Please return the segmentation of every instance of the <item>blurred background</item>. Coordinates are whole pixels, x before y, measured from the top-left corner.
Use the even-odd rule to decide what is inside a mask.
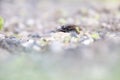
[[[10,18],[14,16],[25,19],[28,18],[32,17],[35,18],[39,18],[44,14],[45,14],[50,11],[50,12],[56,9],[57,8],[64,8],[62,9],[66,8],[66,6],[68,7],[67,5],[69,5],[69,8],[70,10],[72,5],[72,8],[74,5],[74,10],[76,6],[76,8],[80,5],[84,5],[89,6],[91,4],[93,4],[97,2],[97,3],[99,6],[105,4],[105,3],[108,4],[116,6],[117,3],[117,6],[120,2],[119,0],[18,0],[20,1],[16,0],[0,0],[0,15],[7,19]],[[88,3],[89,5],[87,5]],[[111,7],[110,5],[109,7]],[[98,4],[99,3],[101,4]]]
[[[0,49],[0,80],[120,80],[120,43],[118,37],[114,39],[112,39],[114,35],[112,34],[110,39],[109,40],[107,36],[106,38],[108,39],[98,40],[98,41],[87,46],[83,45],[80,44],[80,46],[74,49],[63,50],[59,49],[61,44],[57,44],[50,46],[52,50],[47,49],[44,53],[44,51],[39,53],[40,54],[30,51],[26,52],[20,52],[15,54],[11,52],[10,53],[5,50]],[[69,23],[73,23],[80,24],[86,26],[87,26],[91,19],[87,20],[87,17],[97,18],[97,20],[99,15],[100,19],[98,20],[100,23],[109,20],[114,21],[117,19],[118,24],[120,22],[120,0],[0,0],[0,16],[2,16],[5,20],[4,28],[3,33],[8,35],[12,35],[17,36],[14,34],[22,35],[23,38],[27,34],[36,32],[40,34],[44,34],[46,32],[56,28],[56,26],[58,26],[62,24],[60,23],[65,23],[64,19],[69,21],[67,22]],[[86,10],[87,12],[87,16],[83,24],[82,21],[82,16],[86,16]],[[62,52],[56,52],[58,51],[52,49],[57,49],[61,51]],[[93,25],[93,30],[95,27],[100,25]],[[115,22],[115,24],[111,22],[113,26],[117,25]],[[92,27],[87,27],[89,31]],[[106,30],[106,26],[105,28],[105,32],[110,30]],[[110,35],[110,33],[105,35],[106,36]],[[111,26],[110,29],[112,31]]]

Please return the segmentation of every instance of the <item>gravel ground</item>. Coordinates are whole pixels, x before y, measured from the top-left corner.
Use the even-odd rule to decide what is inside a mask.
[[[118,75],[120,72],[119,66],[120,52],[120,6],[119,2],[114,4],[113,3],[93,2],[85,2],[85,1],[77,3],[70,3],[64,2],[64,3],[57,1],[52,2],[46,1],[36,1],[38,0],[32,1],[32,0],[28,2],[24,0],[19,1],[15,0],[9,2],[9,0],[1,0],[0,6],[1,12],[0,10],[0,14],[5,20],[4,29],[0,33],[0,60],[4,67],[1,67],[0,71],[4,70],[0,73],[1,74],[0,79],[3,80],[14,80],[22,78],[19,80],[25,80],[29,79],[28,77],[32,77],[30,80],[36,79],[35,80],[43,79],[41,80],[74,80],[72,79],[79,80],[119,80],[120,78]],[[17,74],[18,69],[25,71],[23,76],[20,71]],[[6,70],[6,69],[14,74],[8,75],[10,74],[3,71]],[[1,77],[3,72],[8,78]],[[34,71],[37,65],[38,72]],[[28,66],[33,66],[26,70]],[[15,77],[15,74],[20,76]],[[42,72],[43,75],[39,76]],[[11,67],[5,67],[6,65]],[[25,78],[25,75],[29,76]],[[24,67],[19,67],[19,65]],[[12,68],[16,68],[14,69],[10,70]],[[28,75],[27,73],[32,73]]]
[[[6,1],[1,1],[1,15],[5,18],[5,22],[3,31],[1,31],[0,38],[0,42],[1,48],[5,49],[12,52],[17,51],[16,48],[18,49],[22,48],[23,49],[30,48],[30,50],[32,49],[36,51],[41,51],[49,46],[56,46],[60,44],[61,48],[60,50],[72,48],[75,48],[83,44],[83,46],[87,45],[94,44],[94,42],[98,42],[102,40],[118,41],[119,43],[120,37],[120,17],[119,12],[120,14],[119,4],[110,4],[106,3],[99,5],[98,6],[99,3],[92,2],[88,3],[89,2],[73,3],[68,3],[52,2],[40,1],[42,2],[32,1],[27,2],[23,1],[19,1],[7,2],[7,0]],[[81,29],[68,30],[70,25],[76,26],[76,27]],[[65,30],[62,26],[69,26]],[[10,7],[8,8],[4,7],[6,6]],[[10,9],[14,9],[11,12]],[[63,29],[60,32],[59,29]]]

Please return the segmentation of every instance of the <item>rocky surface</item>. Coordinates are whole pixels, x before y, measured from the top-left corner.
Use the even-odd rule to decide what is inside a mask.
[[[119,67],[120,53],[120,6],[119,2],[115,4],[105,3],[101,2],[101,4],[96,2],[85,2],[73,3],[63,2],[65,3],[59,2],[44,2],[46,1],[37,2],[31,1],[27,3],[23,0],[17,1],[13,0],[13,2],[4,2],[8,0],[3,0],[0,4],[1,9],[0,14],[5,20],[4,29],[0,33],[0,62],[4,65],[9,65],[10,69],[8,67],[2,68],[0,65],[0,71],[8,69],[8,71],[12,68],[16,68],[13,71],[18,68],[12,66],[16,66],[25,71],[26,75],[28,71],[34,70],[35,65],[43,67],[39,69],[41,73],[35,74],[38,77],[38,74],[45,73],[45,74],[38,78],[35,79],[36,80],[42,79],[43,80],[73,80],[74,77],[77,80],[114,80],[114,75],[119,73],[119,68],[114,66],[118,65]],[[2,78],[4,80],[16,80],[15,76],[11,79],[12,73],[9,79]],[[24,70],[18,65],[24,66],[25,68]],[[30,78],[34,79],[34,74],[33,73],[32,77]],[[117,68],[118,72],[114,72]],[[113,77],[110,79],[110,75]],[[63,76],[67,73],[68,75]],[[29,67],[29,65],[32,66],[33,67]],[[117,75],[118,79],[116,80],[120,79]],[[8,6],[9,8],[4,7]],[[2,62],[6,61],[6,63]],[[87,74],[87,78],[85,77]],[[25,78],[26,80],[29,78]],[[9,62],[14,62],[12,63]],[[49,74],[49,79],[48,77]]]

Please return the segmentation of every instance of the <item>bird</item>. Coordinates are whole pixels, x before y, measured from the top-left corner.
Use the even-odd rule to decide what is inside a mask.
[[[66,32],[64,33],[71,32],[77,32],[75,33],[80,34],[81,30],[82,30],[78,25],[72,24],[65,24],[67,25],[62,25],[61,27],[56,30],[56,31],[61,32]]]

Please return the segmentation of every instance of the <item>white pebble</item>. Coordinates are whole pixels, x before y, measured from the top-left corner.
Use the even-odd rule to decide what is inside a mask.
[[[35,41],[31,39],[30,41],[29,39],[29,41],[22,44],[22,46],[26,47],[30,47],[34,42]]]
[[[5,39],[5,35],[1,34],[0,35],[0,39]]]
[[[82,42],[82,44],[87,45],[91,44],[94,40],[91,38],[87,39]]]
[[[39,46],[34,45],[33,48],[34,50],[39,51],[41,50]]]

